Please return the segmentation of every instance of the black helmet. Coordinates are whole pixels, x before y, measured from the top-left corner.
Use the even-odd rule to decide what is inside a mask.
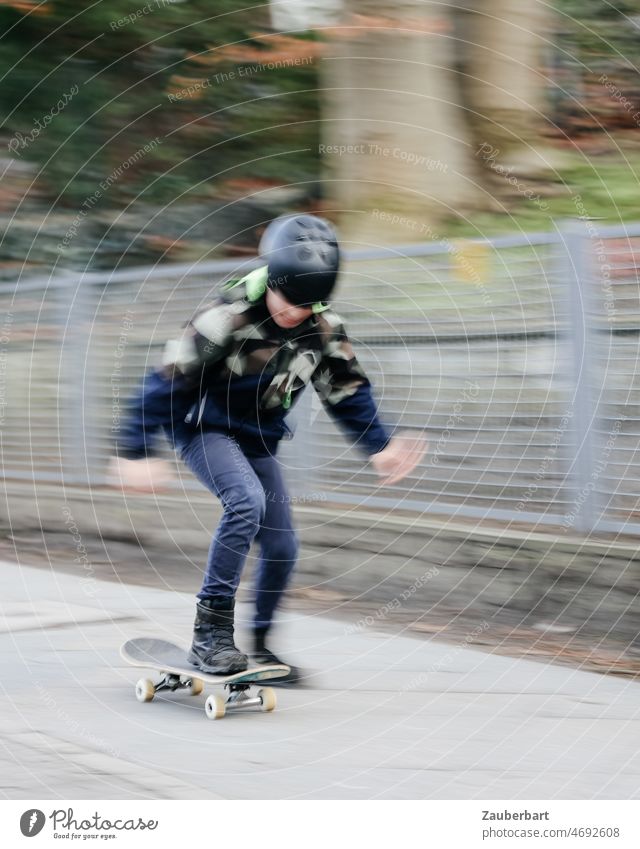
[[[339,268],[340,254],[336,233],[330,223],[319,217],[307,214],[278,217],[268,225],[261,239],[259,253],[268,262],[268,288],[278,289],[289,302],[297,306],[309,306],[328,299],[334,287]]]

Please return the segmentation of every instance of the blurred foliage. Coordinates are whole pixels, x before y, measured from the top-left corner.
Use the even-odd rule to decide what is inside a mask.
[[[252,6],[237,0],[105,0],[85,7],[76,0],[0,0],[0,50],[2,143],[10,144],[21,163],[33,163],[38,170],[36,199],[43,209],[57,208],[72,219],[103,181],[114,183],[100,195],[99,212],[122,209],[139,197],[148,205],[219,199],[221,205],[271,185],[316,184],[321,173],[318,155],[319,108],[317,59],[323,44],[313,32],[284,36],[270,31],[267,4]],[[576,138],[623,130],[634,137],[638,130],[634,112],[640,108],[640,0],[554,0],[558,11],[551,62],[552,143],[567,155],[561,183],[580,186],[594,215],[636,219],[637,158],[631,149],[622,155],[611,142],[595,168],[573,149]],[[509,214],[485,212],[475,221],[451,220],[451,231],[471,234],[481,224],[485,233],[509,229],[548,229],[553,217],[573,214],[571,193],[562,189],[548,197],[548,213],[516,196],[509,204]],[[620,99],[598,81],[602,72],[614,79],[621,92]],[[157,233],[170,241],[182,233],[162,223]],[[28,251],[22,239],[15,244],[12,256],[20,260]],[[5,179],[3,211],[15,202]],[[38,226],[25,222],[25,240]],[[69,223],[61,224],[63,237]],[[245,221],[233,226],[242,231]],[[124,250],[115,244],[114,255]]]
[[[2,35],[0,105],[3,138],[23,160],[36,163],[50,204],[77,208],[111,175],[117,174],[117,190],[103,192],[101,207],[125,204],[140,195],[147,201],[161,203],[182,197],[210,197],[223,181],[242,180],[265,181],[268,185],[315,178],[318,170],[316,67],[313,59],[319,45],[312,36],[284,37],[269,33],[268,6],[249,7],[238,0],[174,0],[105,0],[82,8],[75,0],[54,0],[46,4],[23,1],[0,5],[0,29]],[[121,167],[131,156],[133,160],[123,173]]]
[[[601,0],[554,0],[557,11],[550,74],[554,82],[549,91],[552,122],[562,130],[566,138],[574,138],[588,134],[638,129],[635,114],[640,108],[640,0],[618,0],[615,4]]]
[[[590,56],[604,55],[610,60],[617,57],[625,66],[638,70],[640,57],[640,0],[618,0],[614,5],[606,0],[556,0],[555,5],[559,13],[558,28],[561,34],[570,39],[570,44],[578,50],[583,61]],[[571,49],[566,42],[561,42],[560,46],[566,49]]]

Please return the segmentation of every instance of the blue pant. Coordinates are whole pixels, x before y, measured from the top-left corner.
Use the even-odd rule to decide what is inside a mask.
[[[270,624],[276,607],[287,584],[297,558],[298,543],[292,520],[289,499],[279,463],[274,456],[247,457],[236,440],[227,434],[211,431],[198,434],[179,450],[181,458],[205,486],[220,499],[225,511],[211,543],[203,585],[197,597],[201,599],[213,596],[235,596],[244,563],[254,538],[260,545],[260,558],[255,578],[256,600],[255,627],[264,627]]]

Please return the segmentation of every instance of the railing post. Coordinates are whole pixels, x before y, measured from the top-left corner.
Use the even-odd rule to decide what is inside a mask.
[[[312,465],[315,461],[316,453],[315,448],[317,437],[317,432],[313,427],[313,422],[316,405],[320,403],[312,386],[308,386],[305,391],[288,421],[289,426],[296,431],[292,441],[286,443],[286,455],[295,466],[287,470],[287,480],[294,496],[302,501],[311,496],[314,488],[315,472]]]
[[[570,339],[573,405],[573,455],[570,459],[570,470],[573,499],[568,511],[564,516],[563,523],[567,530],[575,528],[588,534],[594,529],[599,517],[593,472],[594,450],[594,427],[596,408],[593,399],[591,382],[595,376],[595,366],[593,330],[593,272],[591,239],[586,220],[573,220],[564,223],[561,229],[561,240],[564,250],[568,314],[568,324]]]
[[[95,408],[92,400],[96,391],[92,384],[96,377],[94,371],[95,365],[90,359],[95,313],[95,288],[83,273],[78,273],[67,287],[67,316],[61,356],[62,368],[61,380],[64,388],[64,431],[61,437],[66,440],[62,454],[64,463],[63,476],[66,483],[87,486],[93,482],[93,447],[95,439]]]

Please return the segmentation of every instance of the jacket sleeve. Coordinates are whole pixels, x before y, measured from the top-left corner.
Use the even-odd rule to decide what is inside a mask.
[[[154,456],[156,447],[158,433],[162,428],[171,430],[174,421],[184,421],[190,408],[195,402],[198,387],[178,371],[164,367],[149,371],[143,380],[138,390],[129,402],[124,420],[116,436],[116,454],[127,459],[141,459]]]
[[[204,368],[214,366],[225,357],[231,337],[234,307],[226,304],[219,303],[202,309],[186,324],[179,338],[170,340],[165,345],[161,366],[147,373],[138,390],[128,404],[124,421],[116,436],[116,451],[118,455],[128,459],[140,459],[154,455],[158,433],[162,429],[171,434],[175,425],[182,425],[189,411],[196,402],[199,394],[200,379]]]
[[[357,447],[368,456],[383,451],[391,437],[379,417],[370,382],[356,358],[342,323],[337,315],[326,313],[321,317],[326,329],[322,358],[312,378],[312,382],[326,410]]]

